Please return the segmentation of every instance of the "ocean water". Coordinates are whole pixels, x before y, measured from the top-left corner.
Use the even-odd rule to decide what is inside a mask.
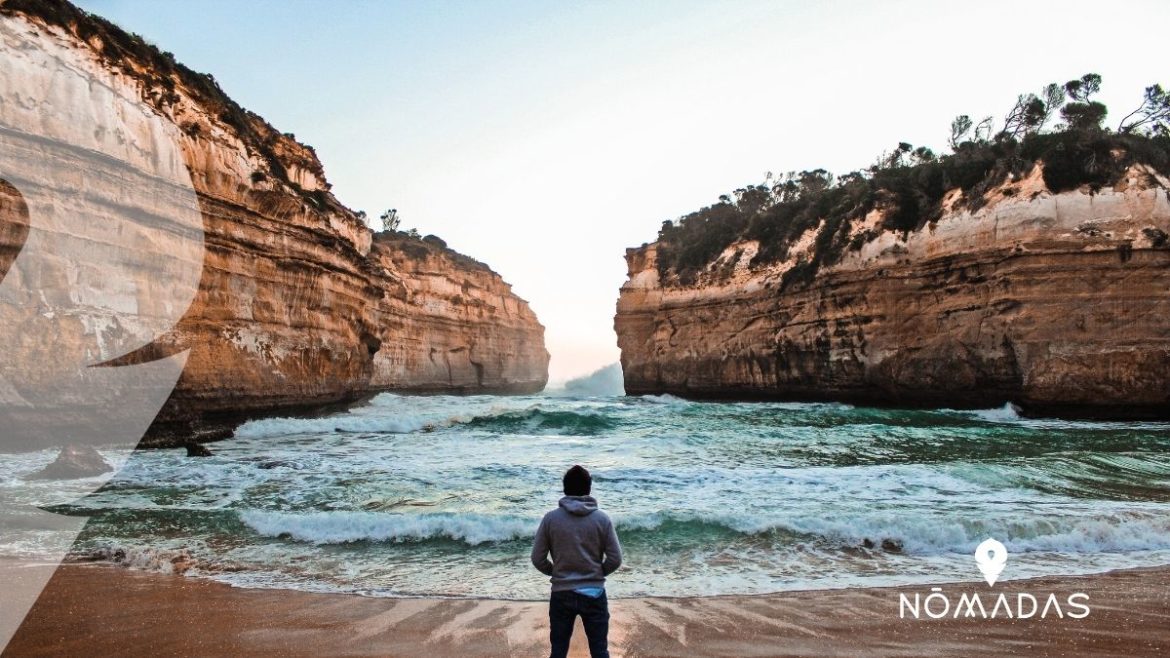
[[[244,424],[234,440],[213,444],[214,457],[194,459],[181,450],[135,452],[123,470],[96,492],[50,509],[91,518],[72,551],[76,559],[103,559],[166,572],[181,564],[188,576],[213,578],[240,586],[354,592],[379,596],[436,596],[535,599],[547,595],[547,581],[527,561],[531,540],[540,517],[558,501],[562,471],[577,462],[594,473],[594,494],[614,520],[626,553],[626,566],[609,580],[611,597],[748,593],[979,579],[971,553],[986,536],[1005,542],[1011,554],[1003,579],[1170,564],[1170,424],[1083,422],[1021,419],[1012,409],[911,411],[800,403],[700,403],[665,397],[411,397],[386,394],[348,412],[317,419],[271,419]],[[41,484],[21,480],[25,462],[10,460],[1,476],[9,500],[35,500]],[[11,538],[10,547],[34,547],[36,534]]]

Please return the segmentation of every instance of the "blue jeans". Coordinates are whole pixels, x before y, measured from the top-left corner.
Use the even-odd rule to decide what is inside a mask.
[[[576,617],[580,614],[592,658],[609,658],[607,643],[609,620],[608,604],[605,592],[596,598],[591,597],[572,591],[558,591],[551,594],[549,607],[551,658],[563,658],[567,655]]]

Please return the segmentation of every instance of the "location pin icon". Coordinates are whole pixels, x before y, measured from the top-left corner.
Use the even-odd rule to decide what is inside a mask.
[[[1008,556],[1008,552],[1004,544],[992,538],[988,538],[977,547],[974,554],[977,565],[989,585],[993,585],[1004,569]]]

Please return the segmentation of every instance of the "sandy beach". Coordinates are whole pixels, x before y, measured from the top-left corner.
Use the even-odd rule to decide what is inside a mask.
[[[141,572],[102,565],[65,565],[57,571],[3,656],[123,655],[128,656],[323,656],[540,656],[547,652],[545,603],[489,600],[396,599],[236,588],[211,581]],[[757,596],[621,599],[612,602],[611,653],[616,656],[967,656],[971,655],[1088,656],[1164,656],[1170,645],[1170,567],[998,583],[994,592],[1029,592],[1042,600],[1049,594],[1087,593],[1092,612],[1087,618],[978,619],[899,619],[899,592],[929,594],[929,586],[796,592]],[[955,601],[965,592],[990,592],[985,582],[945,584],[942,591]],[[588,655],[578,626],[570,656]]]

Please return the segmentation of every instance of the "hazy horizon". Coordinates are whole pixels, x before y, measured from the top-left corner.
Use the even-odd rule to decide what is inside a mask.
[[[439,235],[453,248],[487,263],[529,301],[547,330],[553,383],[587,374],[619,359],[612,323],[619,285],[625,280],[624,249],[653,240],[661,223],[716,201],[717,196],[776,172],[822,167],[837,173],[863,168],[901,140],[943,151],[950,120],[957,114],[1002,118],[1018,95],[1094,71],[1105,78],[1100,100],[1110,107],[1109,126],[1138,104],[1143,87],[1160,80],[1160,30],[1170,10],[1156,2],[1116,3],[1104,12],[1099,3],[984,3],[973,12],[951,3],[692,3],[368,3],[258,2],[152,3],[141,0],[81,0],[77,4],[147,38],[194,69],[211,73],[233,99],[316,149],[340,202],[368,213],[376,229],[380,211],[395,206],[407,227]]]

